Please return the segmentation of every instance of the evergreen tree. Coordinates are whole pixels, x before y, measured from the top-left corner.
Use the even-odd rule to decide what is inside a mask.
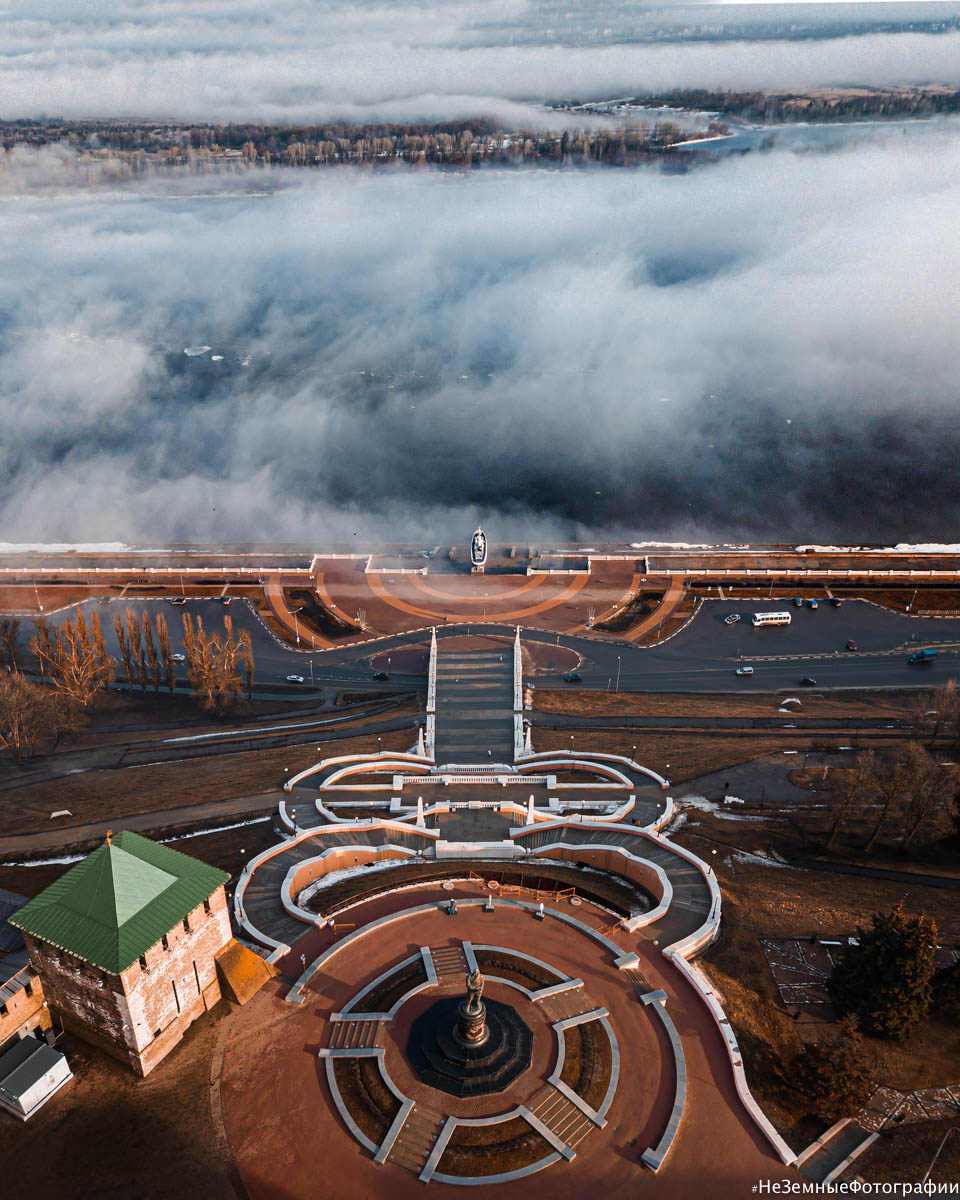
[[[942,968],[935,973],[932,986],[933,998],[933,1005],[941,1014],[960,1022],[960,960],[949,966]]]
[[[848,947],[829,980],[828,990],[841,1013],[855,1015],[866,1032],[904,1041],[914,1033],[926,1016],[931,1003],[937,933],[935,923],[923,916],[907,917],[901,901],[888,913],[877,913],[872,917],[873,928],[867,932],[858,927],[859,944]]]
[[[843,1117],[853,1117],[865,1106],[874,1088],[861,1038],[856,1032],[853,1021],[848,1019],[841,1023],[842,1035],[829,1041],[805,1045],[792,1061],[790,1075],[792,1086],[804,1094],[809,1104],[809,1111],[824,1120],[835,1121]]]

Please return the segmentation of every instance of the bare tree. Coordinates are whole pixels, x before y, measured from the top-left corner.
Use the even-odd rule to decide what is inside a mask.
[[[130,644],[126,634],[124,624],[120,616],[116,615],[114,619],[114,627],[125,672],[130,690],[132,691],[135,685],[134,680],[134,671]]]
[[[13,673],[18,673],[17,651],[19,640],[20,619],[16,617],[5,617],[0,620],[0,645],[3,651],[7,670]]]
[[[91,614],[91,626],[93,645],[98,667],[103,685],[108,687],[114,678],[115,674],[113,659],[107,652],[101,623],[98,612],[94,611]]]
[[[30,648],[40,661],[45,677],[55,691],[84,708],[88,706],[105,684],[102,670],[95,647],[86,628],[82,613],[78,612],[76,621],[67,620],[55,630],[52,638],[46,629],[32,640]]]
[[[142,627],[147,659],[149,666],[151,681],[155,694],[159,693],[161,678],[160,664],[153,634],[153,625],[148,612],[144,611],[142,618]]]
[[[853,810],[861,805],[869,790],[870,772],[872,767],[871,756],[861,755],[853,769],[834,770],[830,773],[831,789],[830,814],[832,821],[824,847],[826,851],[830,850],[840,832],[843,823]]]
[[[46,618],[38,615],[33,621],[36,632],[35,639],[31,640],[31,649],[34,641],[49,655],[54,650]],[[38,655],[42,683],[46,682],[46,656]]]
[[[166,684],[172,696],[175,690],[175,665],[170,644],[166,619],[162,612],[158,612],[156,619],[157,636],[159,645],[159,651],[163,666],[166,679]]]
[[[240,663],[243,653],[241,641],[234,636],[231,617],[224,617],[224,633],[208,635],[203,626],[202,618],[197,617],[195,628],[190,614],[184,614],[184,645],[188,666],[188,676],[193,694],[201,699],[206,708],[219,711],[228,706],[242,694]]]
[[[958,791],[958,780],[952,768],[941,763],[931,755],[917,747],[909,747],[907,754],[908,775],[897,806],[896,815],[900,833],[899,849],[907,852],[921,833],[925,839],[945,834],[951,825]]]
[[[240,653],[243,664],[248,700],[252,698],[255,674],[255,668],[251,636],[248,630],[244,630],[240,635]]]
[[[958,693],[955,680],[951,678],[938,688],[918,698],[913,705],[912,716],[915,734],[919,737],[929,737],[928,746],[932,749],[942,731],[951,731],[956,735],[958,719],[960,719],[960,693]]]
[[[142,632],[139,620],[133,610],[129,609],[124,611],[131,647],[131,654],[141,692],[145,693],[147,689],[147,665],[142,638]]]
[[[56,738],[62,731],[77,726],[76,712],[72,703],[53,691],[30,681],[20,674],[0,675],[0,748],[19,763],[24,756],[31,754],[42,739]]]
[[[864,846],[865,853],[869,854],[886,826],[903,791],[907,774],[906,762],[895,757],[891,759],[882,759],[875,755],[864,755],[865,767],[865,783],[874,805],[879,811],[873,828]]]

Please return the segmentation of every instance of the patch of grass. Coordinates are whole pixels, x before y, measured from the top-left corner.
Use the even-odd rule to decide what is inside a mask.
[[[476,950],[476,956],[478,964],[483,972],[511,980],[532,991],[561,982],[563,977],[554,972],[512,955],[506,955],[494,951]]]
[[[442,1155],[437,1169],[439,1173],[457,1176],[489,1176],[511,1171],[534,1163],[552,1153],[551,1145],[520,1116],[501,1123],[481,1126],[457,1125]]]
[[[771,693],[736,695],[731,694],[614,692],[570,688],[566,689],[535,689],[534,696],[534,711],[561,713],[579,716],[622,716],[733,717],[775,716],[782,699],[782,694]],[[806,698],[797,713],[800,717],[881,718],[906,718],[916,695],[892,691],[879,693],[846,692],[841,696],[813,696]]]
[[[71,824],[121,818],[128,815],[202,804],[209,801],[256,795],[281,788],[286,778],[323,757],[376,751],[379,743],[385,751],[409,749],[413,734],[407,729],[382,734],[380,743],[375,736],[361,736],[322,743],[323,749],[318,755],[317,744],[213,756],[185,761],[90,772],[0,791],[0,837],[49,829],[50,812],[69,808]]]
[[[400,1107],[400,1103],[386,1085],[382,1077],[377,1059],[369,1057],[334,1058],[334,1075],[344,1103],[359,1128],[376,1145],[380,1145]]]

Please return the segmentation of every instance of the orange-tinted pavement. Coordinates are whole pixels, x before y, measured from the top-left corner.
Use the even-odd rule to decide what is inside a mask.
[[[535,1176],[506,1185],[472,1188],[478,1195],[528,1195],[531,1188],[562,1200],[579,1200],[596,1192],[608,1197],[632,1197],[641,1192],[658,1197],[748,1197],[755,1181],[788,1174],[738,1101],[726,1050],[708,1011],[685,980],[649,943],[618,933],[617,942],[635,945],[647,980],[668,992],[668,1010],[682,1038],[688,1077],[687,1102],[676,1143],[659,1174],[653,1174],[639,1162],[642,1152],[659,1139],[673,1099],[673,1065],[665,1035],[612,962],[611,953],[582,933],[549,919],[538,923],[529,912],[501,905],[491,914],[465,907],[454,918],[438,910],[400,919],[348,945],[331,960],[301,1006],[284,1003],[285,985],[275,982],[235,1015],[224,1058],[221,1093],[225,1125],[242,1175],[253,1200],[422,1196],[425,1187],[413,1174],[389,1163],[379,1167],[347,1131],[333,1107],[318,1050],[329,1042],[328,1017],[380,972],[424,946],[453,945],[464,940],[502,946],[531,954],[582,980],[589,999],[608,1009],[621,1054],[620,1082],[604,1129],[588,1133],[572,1162],[558,1162]],[[541,1028],[531,1072],[504,1093],[500,1108],[484,1100],[483,1111],[505,1111],[531,1094],[552,1068],[554,1052]],[[409,907],[452,894],[425,887],[359,905],[341,917],[363,923],[386,910]],[[410,1017],[402,1008],[386,1038],[391,1069],[401,1051]],[[451,1112],[455,1101],[418,1083],[417,1105],[433,1102],[437,1113]],[[566,911],[598,928],[609,916],[586,903]],[[288,958],[288,968],[298,972],[300,944]],[[453,1193],[451,1185],[427,1184],[430,1192]],[[504,987],[502,999],[518,1003],[520,994]],[[477,896],[477,888],[465,886],[452,895]],[[396,1082],[402,1086],[410,1079],[397,1067]],[[327,939],[311,933],[304,942]]]

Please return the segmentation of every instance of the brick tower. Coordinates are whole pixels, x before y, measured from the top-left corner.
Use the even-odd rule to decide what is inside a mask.
[[[229,876],[195,859],[126,830],[111,838],[17,912],[11,922],[22,931],[32,966],[40,973],[48,1002],[62,1026],[147,1075],[181,1039],[188,1026],[221,998],[215,958],[233,940],[223,887]]]

